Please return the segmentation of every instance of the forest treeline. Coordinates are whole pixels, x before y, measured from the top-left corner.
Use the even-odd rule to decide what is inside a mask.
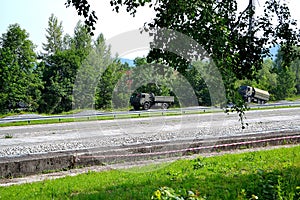
[[[66,112],[76,108],[83,108],[87,106],[104,110],[111,109],[114,102],[118,108],[128,107],[129,97],[133,91],[153,92],[157,95],[176,95],[168,85],[166,78],[177,79],[180,83],[179,73],[172,69],[163,68],[156,73],[150,72],[152,67],[145,71],[145,66],[149,65],[146,58],[135,58],[133,67],[121,62],[117,55],[111,55],[110,48],[105,42],[105,37],[101,34],[94,38],[89,34],[85,26],[79,21],[75,27],[73,35],[64,34],[62,23],[52,14],[48,22],[48,27],[45,33],[45,41],[42,52],[36,52],[34,43],[29,38],[29,34],[17,24],[11,24],[0,38],[0,114],[23,110],[32,112],[47,113],[57,113]],[[271,100],[280,100],[300,94],[300,60],[296,60],[289,66],[282,67],[282,53],[279,49],[274,61],[269,58],[265,59],[260,70],[256,74],[253,80],[244,79],[236,81],[236,89],[241,85],[251,85],[269,91],[271,95]],[[208,88],[201,74],[195,66],[200,65],[204,66],[208,64],[200,61],[189,66],[185,71],[180,73],[189,83],[195,94],[199,105],[211,105]],[[74,91],[75,84],[78,90],[79,86],[88,85],[80,88],[89,92],[90,97],[84,92],[81,98],[89,98],[89,104],[82,100],[80,106],[75,106]],[[80,83],[79,70],[84,76],[89,78]],[[148,83],[143,85],[143,80],[150,76]],[[102,68],[93,68],[92,65],[102,66]],[[94,83],[87,83],[90,79]]]

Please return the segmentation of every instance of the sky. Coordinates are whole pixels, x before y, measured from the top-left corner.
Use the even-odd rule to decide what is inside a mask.
[[[30,38],[37,47],[36,50],[38,51],[42,50],[42,43],[47,41],[45,36],[49,18],[52,13],[63,23],[64,32],[73,35],[74,28],[79,19],[83,20],[84,19],[78,16],[74,7],[67,8],[64,4],[67,0],[1,0],[0,15],[0,33],[1,35],[6,32],[9,25],[16,23],[20,24],[21,28],[25,29],[29,33]],[[133,17],[126,12],[125,9],[121,9],[120,14],[113,11],[108,0],[87,0],[91,4],[91,8],[96,11],[96,14],[98,18],[95,34],[96,36],[103,32],[105,38],[108,39],[128,31],[135,30],[142,27],[144,23],[151,20],[155,15],[153,11],[146,7],[139,9],[135,17]],[[298,10],[300,7],[300,0],[286,0],[291,10],[292,17],[297,20],[300,25],[300,13]],[[260,10],[261,10],[265,0],[255,0]],[[245,7],[248,0],[240,0],[239,3],[241,8]]]
[[[30,34],[30,38],[37,47],[36,51],[42,50],[42,43],[46,41],[46,30],[48,26],[48,19],[52,13],[62,22],[65,34],[67,33],[73,36],[74,28],[79,20],[84,20],[83,18],[78,16],[74,7],[67,8],[64,4],[67,0],[1,0],[0,15],[0,33],[1,35],[6,32],[9,25],[16,23],[20,24],[21,28],[25,29]],[[95,10],[98,18],[95,34],[96,36],[103,32],[105,38],[108,39],[125,32],[141,28],[146,21],[150,21],[154,15],[153,11],[144,8],[140,9],[135,18],[125,12],[117,13],[113,11],[108,0],[89,0],[92,9]]]

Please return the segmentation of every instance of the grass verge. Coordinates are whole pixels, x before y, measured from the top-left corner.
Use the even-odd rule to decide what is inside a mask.
[[[153,117],[162,116],[172,116],[188,114],[199,114],[215,112],[217,111],[202,111],[204,110],[198,111],[186,111],[183,113],[180,111],[168,112],[164,112],[162,109],[161,111],[153,112],[146,112],[138,114],[123,114],[99,116],[95,116],[75,118],[72,117],[68,118],[63,118],[43,119],[36,120],[18,121],[14,122],[0,123],[0,127],[17,126],[44,124],[62,123],[73,122],[93,121],[98,120],[109,120],[118,119],[139,118]]]
[[[295,95],[295,96],[287,98],[284,100],[291,101],[299,101],[300,99],[300,95]]]
[[[170,164],[152,165],[132,168],[125,171],[119,170],[112,170],[98,173],[94,172],[90,172],[73,177],[67,177],[59,179],[7,187],[0,187],[0,199],[106,199],[152,199],[177,199],[188,199],[188,196],[192,194],[195,199],[214,199],[230,200],[237,199],[241,200],[256,199],[264,199],[281,200],[285,199],[294,200],[300,200],[300,146],[295,147],[245,153],[239,154],[227,154],[222,156],[208,157],[201,157],[191,160],[179,160]],[[169,198],[162,198],[169,196]]]

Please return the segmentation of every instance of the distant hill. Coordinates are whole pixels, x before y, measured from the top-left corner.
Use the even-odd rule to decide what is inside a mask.
[[[124,64],[126,63],[130,66],[135,66],[134,63],[134,61],[130,59],[124,58],[120,58],[121,63]]]
[[[275,45],[277,46],[270,48],[270,52],[271,54],[270,58],[274,61],[275,61],[277,53],[278,53],[278,49],[281,47],[279,45]],[[121,63],[125,64],[126,62],[129,66],[134,67],[135,65],[133,60],[125,58],[119,58],[121,62]]]

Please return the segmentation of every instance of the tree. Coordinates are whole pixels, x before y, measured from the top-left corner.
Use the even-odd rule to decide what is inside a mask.
[[[48,28],[46,29],[47,35],[46,34],[47,43],[43,43],[43,50],[46,51],[47,54],[53,54],[57,52],[57,51],[61,51],[63,48],[63,31],[62,22],[59,23],[57,18],[53,15],[55,14],[51,14],[48,21]]]
[[[277,100],[281,100],[286,98],[289,97],[293,97],[296,93],[295,73],[289,68],[284,68],[283,70],[279,71],[279,73],[277,75],[277,86],[275,92],[275,97]]]
[[[208,88],[203,78],[203,75],[199,72],[195,66],[196,65],[205,65],[208,63],[200,62],[196,62],[198,63],[194,63],[187,69],[185,77],[186,77],[189,82],[192,86],[198,99],[199,106],[200,105],[211,105],[211,101]]]
[[[256,76],[257,83],[253,83],[253,86],[255,86],[259,88],[264,90],[269,91],[271,100],[275,100],[275,96],[277,85],[278,85],[277,80],[277,74],[273,72],[274,63],[271,59],[267,59],[263,61],[262,69],[258,71],[257,78]]]
[[[299,58],[295,60],[294,61],[292,64],[291,68],[293,72],[294,72],[296,77],[295,76],[296,80],[295,79],[297,92],[298,96],[300,93],[300,58]],[[298,46],[297,51],[299,55],[300,53],[300,49]]]
[[[20,65],[20,68],[25,71],[29,71],[34,67],[34,63],[36,60],[36,55],[34,51],[35,46],[34,45],[29,39],[29,34],[17,24],[11,24],[13,25],[9,25],[7,33],[2,34],[1,41],[0,43],[2,48],[5,50],[10,51],[10,53],[14,55],[14,62]]]
[[[118,64],[112,62],[112,60],[110,52],[110,48],[106,46],[104,37],[101,33],[93,44],[92,48],[89,54],[83,63],[77,74],[75,86],[73,91],[75,103],[74,106],[77,109],[90,108],[94,108],[95,104],[97,108],[109,107],[108,103],[111,99],[110,96],[112,84],[116,81],[114,81],[119,75],[114,73],[117,67],[118,69]],[[116,77],[111,77],[111,75],[117,75]],[[109,82],[112,81],[112,83]]]
[[[13,24],[8,26],[8,31],[1,36],[0,41],[0,89],[1,105],[0,112],[13,111],[19,109],[24,109],[32,111],[35,111],[37,107],[37,102],[40,97],[40,89],[43,87],[38,77],[36,70],[36,55],[34,52],[34,47],[33,43],[29,39],[29,34],[17,24]]]
[[[275,94],[275,98],[279,100],[285,99],[285,98],[294,96],[296,93],[296,72],[295,70],[294,72],[292,67],[286,65],[285,57],[286,57],[285,53],[284,48],[279,48],[278,51],[274,65],[274,70],[277,75],[277,86],[274,92]]]
[[[87,28],[83,25],[81,21],[80,22],[79,20],[74,29],[74,36],[72,40],[71,41],[71,48],[75,50],[77,54],[81,59],[82,62],[89,54],[92,48],[92,40],[91,35],[88,34],[88,32]]]
[[[168,96],[173,91],[170,87],[170,82],[172,78],[174,78],[173,70],[162,65],[158,64],[156,64],[148,63],[146,58],[144,57],[142,58],[139,57],[135,58],[134,63],[136,67],[130,71],[133,73],[131,74],[132,82],[133,89],[135,89],[135,92],[139,92],[154,93],[155,95],[159,95]]]
[[[299,59],[295,60],[292,64],[292,70],[294,71],[296,80],[295,81],[297,93],[299,96],[300,92],[300,60]]]
[[[74,50],[70,49],[70,50],[59,51],[53,55],[48,56],[44,58],[44,67],[42,79],[44,83],[44,88],[42,94],[42,98],[39,104],[39,112],[54,113],[60,113],[64,111],[68,111],[72,109],[72,100],[73,87],[75,80],[77,71],[81,64],[80,61],[81,58],[78,56]]]
[[[95,25],[98,18],[97,17],[95,11],[91,10],[90,11],[90,6],[87,0],[66,0],[68,1],[64,4],[68,7],[71,6],[71,5],[75,7],[77,11],[80,16],[83,15],[85,19],[85,22],[84,22],[88,31],[91,35],[95,35],[93,34],[93,30],[95,30]]]
[[[79,22],[78,22],[74,30],[74,37],[72,38],[68,35],[63,37],[66,41],[63,45],[69,48],[64,48],[60,51],[56,51],[52,54],[48,54],[44,55],[43,62],[40,66],[43,70],[42,80],[43,80],[45,86],[43,92],[42,98],[40,102],[39,109],[40,112],[54,113],[58,113],[71,110],[73,107],[73,89],[76,78],[77,73],[83,62],[91,50],[91,36],[87,33],[87,29]]]
[[[98,109],[111,109],[113,105],[112,104],[112,98],[114,89],[121,78],[122,76],[128,68],[126,69],[125,65],[121,64],[120,61],[116,60],[114,62],[110,64],[101,76],[99,82],[99,83],[96,89],[95,102],[95,108]]]

